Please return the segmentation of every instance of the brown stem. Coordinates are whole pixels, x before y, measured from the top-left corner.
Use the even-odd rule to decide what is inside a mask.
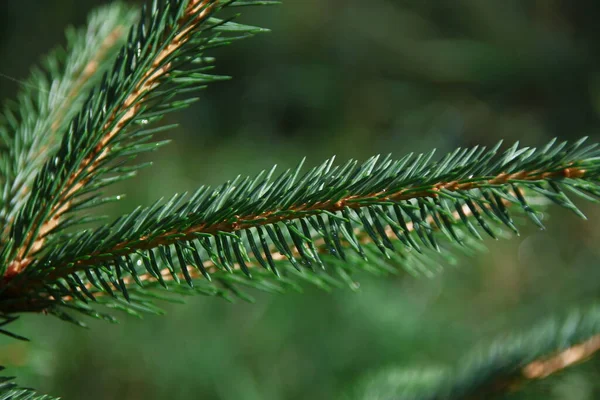
[[[534,361],[526,366],[522,371],[523,378],[531,380],[536,379],[543,379],[564,369],[586,360],[600,350],[600,335],[596,335],[582,343],[578,344],[560,352],[550,357]]]

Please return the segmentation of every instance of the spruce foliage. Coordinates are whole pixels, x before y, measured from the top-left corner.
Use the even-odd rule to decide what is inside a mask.
[[[238,177],[215,188],[203,186],[191,194],[177,194],[103,224],[97,222],[99,217],[89,211],[97,206],[119,200],[122,196],[103,196],[104,187],[132,177],[147,165],[134,162],[139,153],[155,150],[169,142],[163,132],[172,127],[159,124],[165,114],[182,109],[196,100],[195,92],[210,83],[230,78],[213,74],[213,60],[206,51],[266,31],[220,15],[229,8],[277,3],[264,0],[155,0],[139,12],[121,5],[105,7],[90,17],[86,30],[69,31],[67,48],[57,50],[44,60],[44,69],[36,70],[15,103],[6,104],[0,123],[1,150],[0,177],[3,186],[0,214],[4,227],[0,235],[0,301],[1,333],[25,340],[5,327],[24,312],[44,312],[83,326],[83,315],[113,321],[103,306],[136,315],[146,312],[161,313],[155,301],[174,299],[182,293],[249,299],[244,286],[275,293],[299,289],[304,282],[327,289],[343,285],[356,286],[352,273],[362,270],[382,274],[405,270],[415,275],[431,275],[453,260],[453,254],[477,250],[485,236],[497,239],[518,231],[517,222],[522,215],[543,229],[541,214],[551,202],[585,218],[572,199],[595,201],[600,197],[600,148],[584,139],[572,143],[553,141],[539,148],[502,145],[459,149],[438,159],[433,152],[398,158],[387,156],[336,164],[333,158],[313,168],[298,167],[276,175],[274,168],[253,177]],[[546,324],[547,338],[532,334],[527,340],[537,346],[516,346],[521,337],[501,345],[500,356],[486,354],[483,362],[467,360],[467,367],[453,375],[445,372],[427,386],[427,396],[394,384],[391,392],[378,398],[463,398],[481,390],[481,386],[535,361],[539,357],[560,350],[600,333],[595,310],[583,316],[565,338],[560,324]],[[10,378],[3,378],[0,391],[5,399],[37,398],[28,390],[15,388]],[[388,389],[376,377],[358,396],[369,398]],[[92,228],[81,229],[80,225],[95,222]]]

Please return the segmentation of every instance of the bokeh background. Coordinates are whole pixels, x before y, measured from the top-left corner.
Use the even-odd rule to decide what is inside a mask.
[[[241,21],[270,28],[273,32],[212,52],[218,59],[218,72],[234,76],[235,80],[214,85],[202,93],[200,103],[166,120],[180,122],[180,128],[168,134],[175,142],[150,156],[156,165],[115,190],[127,192],[127,198],[117,207],[106,210],[112,216],[178,191],[193,190],[202,184],[218,184],[239,174],[254,174],[277,163],[282,169],[293,166],[305,155],[312,166],[335,154],[340,161],[390,152],[397,156],[437,147],[441,155],[459,146],[519,141],[526,145],[544,145],[550,138],[575,139],[587,135],[599,140],[600,94],[600,2],[593,0],[436,0],[286,0],[282,6],[245,10]],[[487,241],[488,251],[460,261],[433,279],[415,279],[404,274],[387,278],[360,277],[361,289],[323,292],[307,287],[305,292],[274,296],[255,293],[256,302],[231,304],[212,298],[187,298],[185,305],[163,305],[168,315],[138,320],[121,314],[119,326],[92,321],[88,331],[42,315],[26,316],[14,326],[19,333],[34,339],[30,344],[0,338],[0,365],[8,366],[21,383],[70,400],[131,399],[332,399],[346,390],[365,374],[391,365],[407,369],[451,363],[475,345],[507,332],[526,328],[538,320],[596,300],[600,287],[599,209],[582,204],[590,220],[586,222],[555,208],[544,232],[525,225],[521,237],[503,241]],[[64,42],[63,31],[67,25],[80,26],[91,9],[107,1],[93,0],[0,0],[0,74],[0,101],[14,96],[30,68],[53,45]],[[508,398],[599,399],[600,362],[591,361]]]

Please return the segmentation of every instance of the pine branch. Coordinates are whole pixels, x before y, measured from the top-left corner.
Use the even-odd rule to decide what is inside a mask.
[[[478,346],[457,361],[455,365],[430,368],[389,368],[366,377],[346,399],[410,400],[466,400],[503,398],[504,394],[518,390],[536,380],[542,379],[585,361],[600,350],[600,308],[596,305],[584,309],[574,310],[565,317],[549,319],[527,331],[501,337],[490,343]]]
[[[154,3],[151,9],[143,8],[141,21],[131,29],[127,43],[118,56],[112,69],[103,79],[98,89],[91,94],[79,113],[74,117],[64,138],[54,157],[46,163],[34,181],[32,190],[35,194],[21,208],[10,232],[11,248],[4,252],[7,278],[17,275],[33,262],[33,257],[46,245],[50,236],[59,232],[65,215],[69,212],[119,198],[103,198],[94,192],[108,184],[132,176],[141,166],[122,168],[118,163],[141,152],[155,149],[166,142],[146,143],[155,132],[165,128],[149,129],[144,126],[151,120],[157,120],[166,113],[186,106],[196,99],[175,100],[175,97],[204,87],[206,83],[226,78],[207,74],[211,60],[202,56],[203,51],[265,30],[214,18],[213,14],[227,7],[274,3],[269,1],[168,0]],[[193,69],[182,69],[193,64]]]
[[[219,296],[228,291],[238,294],[236,286],[240,284],[263,288],[277,284],[282,259],[291,267],[285,271],[323,285],[330,276],[316,273],[335,262],[344,266],[335,269],[352,286],[349,274],[356,265],[371,263],[378,258],[398,257],[396,265],[409,264],[417,254],[426,263],[437,250],[443,257],[449,253],[439,243],[464,245],[468,235],[477,240],[483,239],[479,229],[496,238],[498,224],[517,232],[507,205],[520,209],[541,227],[541,222],[528,199],[541,196],[583,216],[564,192],[569,191],[589,199],[599,195],[598,179],[599,163],[597,145],[585,145],[582,140],[572,144],[551,142],[542,149],[512,147],[498,155],[499,145],[488,151],[484,148],[460,149],[435,162],[431,162],[432,154],[406,157],[398,161],[371,159],[359,167],[354,160],[334,168],[332,159],[302,175],[301,166],[272,180],[273,171],[254,178],[237,179],[217,189],[201,188],[185,202],[183,196],[176,196],[165,204],[137,210],[106,226],[76,234],[35,261],[21,280],[6,282],[5,298],[12,300],[11,310],[29,307],[39,309],[68,298],[95,299],[93,292],[122,293],[125,300],[131,300],[130,285],[134,282],[141,285],[152,276],[158,284],[168,287],[164,277],[167,270],[174,282],[184,281],[192,288],[197,277],[206,278],[196,290]],[[43,288],[48,291],[32,307],[31,298]],[[223,288],[211,287],[210,278],[216,272],[220,272],[217,281]],[[275,274],[251,271],[254,262]]]
[[[67,30],[67,49],[56,49],[43,61],[46,71],[38,69],[34,70],[30,79],[24,83],[24,89],[18,96],[17,103],[7,104],[1,118],[0,136],[2,143],[0,158],[0,174],[4,188],[0,201],[0,220],[5,228],[1,234],[0,245],[5,246],[7,242],[8,228],[13,221],[18,211],[29,197],[33,179],[49,156],[56,148],[71,119],[88,95],[92,87],[99,82],[106,68],[114,58],[117,49],[123,44],[127,30],[136,17],[136,13],[122,5],[114,5],[101,8],[91,15],[86,30]]]

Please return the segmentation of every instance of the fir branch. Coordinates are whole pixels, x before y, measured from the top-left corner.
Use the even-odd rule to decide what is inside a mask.
[[[116,50],[123,44],[128,27],[134,22],[137,13],[122,5],[117,4],[100,8],[91,15],[86,30],[67,30],[67,49],[56,49],[43,62],[47,72],[36,69],[29,80],[24,83],[24,89],[18,96],[18,101],[13,104],[7,104],[1,118],[4,123],[0,130],[2,145],[0,172],[4,188],[1,199],[0,220],[4,226],[0,244],[6,245],[9,227],[18,211],[29,196],[33,179],[50,154],[55,150],[70,120],[88,95],[92,86],[99,82],[104,71],[116,54]]]
[[[6,253],[7,268],[4,275],[9,278],[19,274],[34,260],[33,256],[40,252],[51,234],[60,231],[64,215],[72,210],[107,200],[90,194],[109,183],[131,176],[138,167],[121,168],[114,163],[125,156],[130,158],[140,152],[154,149],[165,143],[145,144],[156,130],[144,128],[135,130],[136,125],[146,125],[149,119],[156,120],[166,113],[188,105],[194,98],[183,101],[174,100],[174,96],[204,87],[206,83],[224,78],[206,74],[208,59],[202,56],[203,51],[264,30],[214,18],[213,14],[226,7],[239,5],[270,4],[266,1],[171,0],[154,3],[150,12],[144,7],[141,22],[132,28],[127,43],[120,53],[110,73],[104,77],[99,89],[91,94],[79,114],[74,117],[64,138],[54,157],[46,163],[34,181],[32,190],[34,194],[21,209],[10,231],[11,248]],[[180,69],[187,65],[201,65],[188,70]],[[238,36],[221,37],[222,33],[233,33]],[[77,198],[87,194],[83,200]]]
[[[45,258],[39,265],[59,271],[65,267],[66,259],[81,267],[97,264],[118,256],[208,236],[214,236],[297,220],[309,219],[317,215],[328,215],[330,221],[358,223],[361,219],[342,215],[343,211],[359,210],[373,206],[401,205],[421,211],[421,215],[398,213],[397,218],[405,217],[408,223],[417,223],[429,227],[427,220],[442,221],[446,209],[424,199],[454,200],[459,202],[461,213],[464,207],[481,216],[473,202],[488,210],[494,204],[496,213],[500,213],[503,200],[519,204],[528,212],[527,202],[521,199],[521,186],[538,191],[555,201],[560,199],[565,207],[575,210],[574,205],[557,193],[542,190],[541,184],[559,182],[597,194],[597,189],[589,183],[596,181],[599,168],[595,144],[581,150],[579,141],[564,152],[558,153],[552,143],[543,150],[510,148],[499,160],[490,161],[497,152],[497,147],[487,152],[484,148],[460,151],[463,157],[457,157],[458,151],[435,163],[422,163],[423,155],[416,157],[411,165],[409,156],[395,163],[387,159],[376,165],[377,157],[357,168],[354,161],[330,170],[332,160],[310,171],[300,178],[300,168],[285,173],[273,181],[261,177],[230,182],[213,191],[205,187],[194,194],[190,200],[177,208],[181,198],[175,198],[164,206],[141,210],[117,220],[114,224],[98,229],[92,236],[104,233],[113,228],[112,236],[101,248],[91,252],[89,247],[81,249],[85,254],[71,258],[73,253],[66,249],[63,254],[65,261],[60,262],[60,256]],[[515,194],[511,197],[507,191],[494,203],[484,196],[485,190],[495,194],[503,187],[511,187]],[[521,166],[534,165],[544,162],[546,168],[522,169]],[[570,158],[569,153],[581,153],[582,158]],[[399,221],[395,227],[410,230],[407,226]],[[391,229],[395,226],[381,220],[382,225]],[[438,226],[442,231],[451,232],[442,223]],[[359,222],[352,231],[365,229]],[[333,239],[322,230],[323,240]],[[420,205],[431,207],[422,213]],[[514,228],[508,219],[501,221]],[[124,241],[116,240],[119,236],[128,238]],[[567,143],[563,143],[556,148],[563,149]],[[440,166],[449,169],[440,172]],[[453,157],[454,165],[448,166]],[[537,219],[532,211],[532,218]]]
[[[248,276],[245,283],[225,273],[219,275],[219,282],[235,294],[234,284],[223,284],[227,279],[260,287],[268,277],[249,271],[253,261],[280,276],[276,261],[283,259],[304,278],[320,280],[313,272],[325,268],[323,253],[327,251],[329,265],[333,259],[346,266],[336,269],[349,284],[353,282],[348,275],[353,266],[400,254],[400,265],[411,259],[406,251],[419,256],[423,246],[447,255],[440,247],[441,242],[463,245],[468,234],[479,241],[482,237],[477,227],[492,237],[497,237],[497,225],[503,225],[516,232],[507,204],[522,210],[540,226],[540,220],[529,199],[542,196],[583,216],[564,191],[570,191],[587,198],[600,194],[598,183],[599,164],[597,145],[584,146],[583,140],[572,144],[551,142],[542,149],[520,148],[514,145],[499,156],[499,145],[488,151],[484,148],[460,149],[435,162],[430,161],[432,154],[406,157],[398,161],[373,159],[360,166],[353,161],[334,168],[332,159],[302,175],[299,167],[272,180],[272,172],[253,178],[237,179],[215,190],[202,188],[184,202],[182,196],[176,196],[164,205],[158,203],[147,209],[139,209],[118,219],[112,224],[71,236],[66,242],[36,260],[26,276],[16,282],[5,281],[7,298],[13,299],[10,309],[33,306],[22,302],[44,286],[48,291],[35,308],[61,301],[65,296],[82,298],[93,287],[98,291],[114,295],[113,289],[130,299],[128,286],[134,281],[139,284],[150,276],[165,287],[165,266],[177,284],[181,280],[193,287],[195,278],[201,275],[208,280],[214,271],[235,272]],[[222,290],[213,291],[203,284],[201,289],[222,296]],[[427,251],[421,257],[426,260],[435,252]],[[365,238],[369,239],[370,245],[365,247]]]

